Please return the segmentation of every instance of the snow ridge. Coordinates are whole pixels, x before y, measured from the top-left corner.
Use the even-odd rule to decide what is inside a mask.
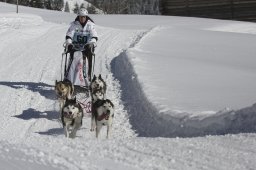
[[[124,103],[125,108],[128,112],[133,130],[135,130],[138,136],[145,137],[192,137],[210,135],[218,135],[244,133],[256,132],[256,127],[254,123],[256,120],[256,103],[255,105],[238,110],[232,110],[226,109],[205,117],[193,117],[189,116],[189,113],[178,113],[174,112],[169,114],[161,114],[159,110],[152,104],[143,91],[143,89],[138,79],[136,72],[128,55],[129,47],[127,50],[121,53],[111,61],[111,70],[115,78],[119,80],[122,92],[121,98]],[[133,44],[130,45],[130,49],[134,47],[150,32],[155,29],[154,28],[149,31],[139,35]]]

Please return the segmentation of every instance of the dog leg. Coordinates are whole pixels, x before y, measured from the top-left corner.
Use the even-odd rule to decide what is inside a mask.
[[[70,134],[70,138],[75,138],[76,137],[76,133],[78,129],[76,128],[78,127],[74,127],[71,132]]]
[[[92,111],[91,118],[91,127],[90,131],[94,131],[96,127],[96,119],[94,114]]]
[[[75,138],[76,136],[76,132],[77,134],[78,129],[80,129],[82,125],[82,116],[81,119],[77,119],[73,128],[72,129],[71,133],[70,134],[70,138]]]
[[[111,130],[111,125],[107,125],[107,134],[106,138],[109,139],[110,134]]]
[[[59,114],[60,112],[59,118],[61,118],[62,114],[62,109],[64,105],[62,101],[60,99],[59,101],[59,107],[60,111]]]
[[[71,137],[70,130],[70,125],[69,123],[66,127],[67,134],[67,138],[70,138]]]
[[[65,137],[69,138],[67,137],[69,137],[68,127],[66,126],[64,126],[64,133]]]
[[[96,128],[96,138],[98,138],[100,131],[102,127],[101,125],[97,125]]]
[[[67,99],[72,99],[72,94],[69,92],[67,95]]]
[[[106,137],[108,140],[111,134],[112,126],[112,118],[109,118],[109,120],[107,126],[107,137]]]

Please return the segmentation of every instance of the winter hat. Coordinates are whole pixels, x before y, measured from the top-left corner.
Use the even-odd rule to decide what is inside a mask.
[[[87,16],[88,15],[88,11],[84,8],[80,8],[78,12],[78,16]]]

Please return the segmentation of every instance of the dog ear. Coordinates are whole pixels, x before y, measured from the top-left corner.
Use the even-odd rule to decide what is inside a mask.
[[[95,73],[92,80],[93,81],[95,81],[96,77]]]
[[[99,79],[102,79],[101,74],[99,74]]]
[[[114,104],[108,99],[104,100],[109,103],[110,103],[110,104],[114,109]]]

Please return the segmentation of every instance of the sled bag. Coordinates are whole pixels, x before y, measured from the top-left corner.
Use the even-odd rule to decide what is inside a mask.
[[[67,77],[68,81],[69,79],[73,85],[84,86],[88,86],[88,82],[86,78],[85,80],[84,73],[84,68],[83,59],[83,55],[81,51],[78,51],[74,52],[73,60],[70,67]]]

